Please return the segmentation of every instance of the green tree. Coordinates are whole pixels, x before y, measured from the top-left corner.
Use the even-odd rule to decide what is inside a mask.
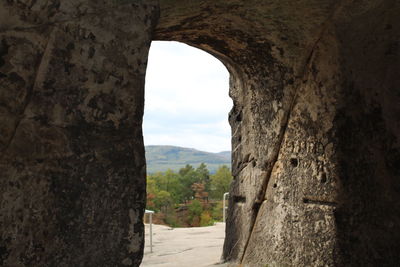
[[[166,185],[166,191],[170,193],[175,205],[176,204],[181,203],[184,199],[182,191],[182,185],[179,179],[179,174],[178,174],[171,170],[167,170],[164,174],[164,178]]]
[[[153,210],[157,210],[156,206],[154,202],[154,201],[156,194],[158,191],[155,179],[151,177],[148,177],[147,179],[146,192],[147,190],[146,205],[146,209]]]
[[[185,202],[194,198],[194,194],[195,194],[191,187],[193,184],[197,182],[198,178],[198,176],[196,170],[190,165],[186,165],[185,167],[179,170],[179,181],[181,185],[182,191],[182,202]]]
[[[205,191],[209,192],[210,188],[210,174],[206,164],[205,163],[201,163],[197,169],[196,168],[196,172],[198,176],[198,180],[197,182],[203,183],[205,186]]]
[[[165,213],[167,212],[169,207],[173,204],[173,201],[169,192],[162,190],[157,192],[153,201],[157,209],[160,210]]]
[[[155,193],[162,190],[168,192],[169,192],[174,203],[175,204],[181,203],[184,199],[182,189],[182,185],[179,178],[179,174],[178,174],[171,170],[167,170],[167,171],[163,173],[159,172],[148,176],[147,181],[148,184],[147,189],[149,193],[157,194]]]
[[[211,224],[216,220],[220,220],[222,207],[221,201],[209,203],[208,198],[209,194],[214,199],[220,200],[223,194],[228,191],[232,180],[231,172],[227,166],[221,166],[214,175],[210,176],[206,164],[201,164],[195,170],[191,165],[187,165],[177,173],[171,170],[148,175],[147,180],[147,208],[156,211],[161,211],[165,215],[164,219],[166,223],[172,226],[184,225],[199,226],[203,226]],[[180,204],[186,203],[189,199],[190,203],[187,207],[187,215],[186,219],[182,219],[182,211],[185,211],[186,206]],[[207,184],[210,190],[206,190]]]
[[[154,194],[157,190],[158,192],[156,181],[153,177],[149,176],[148,178],[147,176],[147,182],[146,187],[147,193],[149,193]]]
[[[200,217],[203,211],[203,208],[199,200],[193,200],[188,206],[188,215],[189,223],[193,226],[194,226],[200,223]]]
[[[226,165],[222,165],[224,166],[219,167],[215,174],[211,176],[211,193],[210,191],[211,198],[216,199],[221,199],[224,193],[229,191],[229,188],[233,178],[230,170]]]
[[[168,192],[169,191],[170,175],[171,177],[170,173],[174,171],[168,170],[165,172],[158,172],[149,176],[149,178],[155,180],[156,186],[158,190],[163,190]]]
[[[184,176],[188,173],[192,171],[194,171],[194,170],[193,166],[192,166],[188,164],[187,163],[185,167],[180,169],[179,171],[179,175]]]
[[[221,201],[217,201],[214,205],[212,209],[212,213],[211,213],[213,221],[222,221],[223,213],[223,202]]]

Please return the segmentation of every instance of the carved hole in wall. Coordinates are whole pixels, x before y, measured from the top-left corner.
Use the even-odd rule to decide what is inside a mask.
[[[298,159],[296,158],[291,158],[290,161],[291,166],[293,167],[297,167],[298,165]]]
[[[244,203],[246,202],[246,198],[247,197],[243,196],[234,195],[233,197],[233,201],[236,203]]]
[[[322,183],[326,183],[327,181],[327,176],[325,172],[324,171],[321,175],[320,182]]]

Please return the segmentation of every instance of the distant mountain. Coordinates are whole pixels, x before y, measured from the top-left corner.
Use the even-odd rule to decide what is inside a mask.
[[[205,152],[190,148],[171,146],[166,146],[153,145],[144,147],[146,151],[147,173],[163,172],[169,169],[176,171],[188,164],[189,164],[196,168],[202,163],[205,163],[211,173],[215,173],[219,166],[226,165],[230,167],[231,163],[231,151],[225,151],[217,153]]]
[[[221,151],[223,152],[215,153],[215,154],[220,156],[230,161],[228,162],[231,162],[231,151]]]

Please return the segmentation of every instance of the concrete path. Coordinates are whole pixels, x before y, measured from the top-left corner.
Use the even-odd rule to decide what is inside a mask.
[[[144,256],[141,267],[207,267],[211,266],[216,267],[221,267],[226,265],[217,264],[220,262],[225,233],[225,223],[217,223],[216,225],[207,227],[181,228],[172,228],[161,225],[153,225],[153,253],[150,253],[149,234],[149,225],[145,224],[145,245]]]

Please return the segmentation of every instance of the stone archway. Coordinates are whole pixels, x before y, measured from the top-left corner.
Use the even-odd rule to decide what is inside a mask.
[[[398,156],[398,121],[388,121],[387,116],[400,113],[393,100],[385,112],[383,99],[395,93],[390,88],[399,81],[387,66],[394,63],[392,46],[399,42],[389,31],[394,30],[394,10],[399,10],[399,5],[392,2],[373,1],[360,3],[329,1],[305,1],[285,4],[281,2],[239,1],[160,1],[160,19],[155,29],[154,39],[181,41],[201,48],[219,57],[231,72],[230,94],[235,102],[230,115],[232,130],[234,186],[231,191],[231,199],[224,253],[226,260],[250,266],[263,266],[267,264],[303,266],[326,265],[332,266],[380,264],[394,264],[398,259],[394,249],[399,238],[399,229],[394,229],[399,217],[397,200],[399,196],[395,182],[399,174],[393,167],[394,163],[379,164],[386,155]],[[375,224],[376,218],[380,218],[392,226]],[[384,212],[384,206],[391,206],[397,212],[391,213]],[[367,67],[370,59],[374,66]]]
[[[399,33],[399,2],[394,0],[348,1],[318,0],[290,1],[169,1],[105,1],[101,4],[92,0],[40,1],[4,1],[0,3],[0,192],[2,196],[0,208],[0,262],[6,266],[138,266],[142,258],[145,161],[141,129],[144,75],[149,44],[154,39],[180,41],[205,50],[219,58],[231,71],[230,92],[235,104],[230,116],[233,136],[233,167],[235,175],[224,256],[226,260],[247,266],[282,265],[309,266],[395,266],[399,261],[400,228],[399,137]]]

